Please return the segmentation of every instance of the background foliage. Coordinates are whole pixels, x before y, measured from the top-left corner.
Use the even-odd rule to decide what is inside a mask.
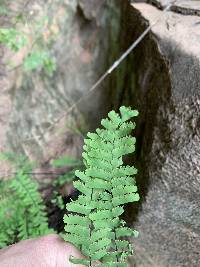
[[[23,56],[23,59],[21,64],[17,66],[13,65],[14,63],[12,59],[8,60],[7,65],[11,65],[9,69],[21,67],[26,71],[44,71],[47,75],[52,76],[56,68],[56,61],[55,56],[53,53],[52,45],[59,32],[59,28],[57,27],[56,20],[54,16],[49,16],[45,14],[39,16],[34,14],[34,11],[30,10],[30,12],[27,8],[31,3],[31,1],[27,1],[22,3],[21,5],[12,1],[6,1],[0,0],[0,16],[2,22],[0,28],[0,43],[11,50],[14,54],[22,52]],[[55,7],[52,0],[47,7],[54,13],[55,16],[56,12]],[[59,1],[61,2],[55,6],[58,10],[63,1]]]
[[[48,225],[48,212],[40,190],[39,189],[39,182],[31,177],[37,164],[30,163],[26,157],[17,155],[10,153],[1,153],[0,160],[6,160],[13,164],[15,171],[12,178],[0,178],[0,230],[0,249],[6,246],[21,240],[33,237],[41,236],[50,233],[56,232],[58,229],[51,229]],[[48,181],[48,186],[53,188],[51,203],[56,207],[61,210],[65,209],[63,197],[59,192],[59,189],[67,183],[72,182],[75,177],[75,170],[74,168],[82,165],[81,161],[77,159],[64,156],[52,162],[54,167],[66,167],[70,168],[70,171],[65,173],[57,178],[52,186]]]

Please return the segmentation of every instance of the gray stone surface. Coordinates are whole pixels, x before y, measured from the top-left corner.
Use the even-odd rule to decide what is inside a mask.
[[[153,4],[162,9],[168,6],[169,5],[171,5],[171,9],[172,11],[186,15],[196,15],[200,16],[200,1],[196,0],[147,0],[149,1],[144,1],[142,2],[147,2]]]
[[[62,30],[52,48],[56,54],[57,70],[51,79],[42,72],[37,73],[23,73],[21,68],[7,74],[6,83],[1,85],[6,89],[1,92],[1,100],[0,115],[2,118],[0,125],[1,146],[1,150],[5,149],[9,149],[15,152],[25,154],[30,158],[44,161],[45,162],[63,152],[67,153],[74,149],[74,143],[70,138],[79,130],[87,131],[94,128],[98,125],[99,121],[109,109],[109,102],[108,98],[109,92],[108,84],[105,82],[93,93],[87,98],[83,99],[73,111],[66,114],[68,108],[82,96],[86,94],[91,87],[119,53],[120,47],[117,43],[120,31],[120,16],[123,5],[123,1],[108,1],[93,1],[77,0],[73,1],[65,1],[60,11],[62,18],[58,27]],[[39,14],[41,10],[48,10],[48,0],[44,3],[35,1],[33,5],[28,5],[29,11],[37,9]],[[5,109],[4,105],[9,105],[9,108]],[[76,142],[78,148],[81,142]],[[82,141],[82,134],[80,138]]]
[[[132,266],[143,267],[200,267],[200,145],[200,48],[199,43],[200,37],[199,16],[185,16],[172,12],[164,13],[151,5],[139,3],[134,4],[127,17],[129,27],[127,40],[131,43],[148,25],[160,18],[159,22],[153,28],[151,32],[135,50],[132,62],[132,71],[135,76],[134,85],[132,82],[132,90],[126,91],[133,99],[128,101],[140,111],[137,133],[138,147],[135,161],[139,171],[138,182],[142,198],[137,214],[134,214],[135,205],[127,208],[127,219],[131,223],[135,219],[135,228],[140,231],[140,236],[135,242],[135,256],[131,261]]]

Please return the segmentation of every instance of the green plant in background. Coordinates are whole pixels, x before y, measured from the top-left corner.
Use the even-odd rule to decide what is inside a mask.
[[[16,218],[18,216],[17,211],[15,207],[16,203],[16,198],[9,188],[8,182],[6,181],[0,181],[0,248],[2,248],[8,245],[13,244],[16,240],[17,231],[18,225]]]
[[[4,0],[0,0],[0,15],[9,15],[10,11],[7,7],[6,2],[8,1]]]
[[[15,52],[17,52],[18,51],[28,43],[28,39],[27,39],[26,35],[21,32],[20,32],[15,29],[11,28],[0,28],[0,44],[6,45],[9,48]]]
[[[54,231],[48,227],[48,219],[47,214],[45,210],[46,209],[41,196],[38,190],[38,185],[36,181],[32,180],[31,175],[32,170],[33,166],[23,157],[16,159],[15,155],[9,154],[1,155],[1,159],[8,160],[14,164],[16,169],[16,174],[12,179],[0,181],[0,228],[1,229],[0,236],[0,248],[4,247],[13,243],[17,241],[33,237],[44,235],[48,233],[53,233]]]
[[[33,237],[41,236],[54,231],[48,227],[48,216],[46,211],[46,207],[43,202],[41,193],[39,191],[39,184],[36,179],[32,179],[33,170],[36,166],[23,156],[16,155],[12,153],[0,153],[0,160],[5,160],[10,162],[15,167],[15,171],[13,177],[8,179],[0,179],[0,249],[6,246],[21,240]],[[75,168],[82,168],[83,163],[79,159],[65,156],[59,158],[52,161],[52,166],[56,168],[66,167],[70,170],[65,171],[63,175],[58,176],[53,183],[45,182],[49,187],[53,187],[52,199],[51,202],[62,211],[65,209],[63,198],[59,192],[59,189],[63,186],[72,182],[75,178]]]
[[[82,193],[77,200],[71,202],[66,205],[67,210],[73,213],[64,216],[65,228],[66,233],[64,239],[72,243],[80,250],[86,258],[82,259],[70,258],[72,263],[90,266],[96,265],[99,260],[98,266],[126,266],[126,257],[132,254],[132,248],[130,242],[122,238],[132,236],[137,236],[138,232],[125,226],[125,222],[119,217],[124,211],[123,205],[129,202],[138,201],[139,197],[134,177],[138,170],[133,167],[123,165],[123,157],[128,154],[134,152],[136,139],[129,134],[135,128],[135,124],[129,120],[138,115],[137,111],[123,106],[120,109],[120,115],[111,110],[108,115],[109,119],[104,119],[100,122],[105,129],[97,129],[95,133],[88,133],[88,139],[85,139],[83,158],[85,167],[85,171],[76,171],[76,175],[80,180],[73,183],[75,188]]]
[[[39,70],[39,71],[43,69],[51,77],[56,69],[56,65],[55,60],[50,54],[48,51],[42,51],[38,50],[40,51],[34,51],[27,55],[24,60],[24,68],[26,71]]]
[[[51,50],[51,47],[57,35],[57,32],[51,28],[56,28],[54,25],[54,19],[56,12],[54,9],[53,16],[51,17],[44,15],[39,18],[38,17],[30,16],[26,9],[29,3],[28,1],[21,6],[19,4],[19,11],[17,12],[13,10],[11,1],[0,0],[0,15],[5,16],[2,19],[2,23],[5,19],[5,22],[0,30],[0,44],[4,45],[10,49],[15,53],[19,51],[24,47],[27,52],[26,52],[24,56],[23,61],[20,65],[14,66],[14,70],[17,67],[23,67],[25,71],[44,71],[47,75],[52,76],[56,69],[56,60]],[[48,7],[49,11],[52,9],[53,1]],[[21,30],[25,28],[25,31]],[[59,9],[60,5],[57,8]],[[62,0],[60,4],[62,4]]]
[[[62,196],[58,193],[58,189],[64,186],[64,185],[72,183],[76,178],[75,176],[75,172],[77,168],[83,168],[83,162],[80,160],[76,158],[65,156],[61,156],[61,157],[52,161],[51,165],[56,168],[61,168],[66,167],[70,169],[56,179],[55,179],[53,183],[54,187],[53,197],[51,202],[55,205],[56,205],[62,210],[66,209],[65,208],[65,207]]]
[[[81,168],[83,167],[83,162],[80,160],[76,158],[65,156],[61,156],[61,157],[52,161],[52,166],[58,168],[66,167],[70,168],[70,171],[68,171],[64,174],[59,176],[54,182],[55,185],[62,186],[66,183],[68,183],[72,182],[75,178],[75,172],[78,167]]]

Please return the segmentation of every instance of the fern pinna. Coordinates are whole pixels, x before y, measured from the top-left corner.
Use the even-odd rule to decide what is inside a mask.
[[[98,265],[100,267],[108,266],[113,267],[118,266],[122,267],[126,266],[126,257],[132,254],[132,248],[130,243],[123,237],[135,236],[139,233],[125,226],[125,222],[118,217],[124,212],[123,204],[130,202],[138,201],[139,197],[136,186],[134,176],[137,172],[136,168],[128,166],[123,166],[123,156],[128,154],[134,152],[136,139],[130,135],[132,130],[135,128],[135,124],[129,120],[138,115],[138,111],[122,106],[120,109],[120,115],[113,111],[109,112],[108,118],[101,121],[102,126],[106,129],[97,129],[95,133],[88,133],[88,137],[85,141],[83,156],[85,167],[85,171],[76,171],[76,176],[80,179],[74,182],[74,187],[82,193],[77,200],[67,204],[67,210],[73,213],[64,216],[65,228],[65,240],[71,242],[81,251],[85,258],[83,259],[70,258],[71,262],[75,264],[82,264],[88,266]]]

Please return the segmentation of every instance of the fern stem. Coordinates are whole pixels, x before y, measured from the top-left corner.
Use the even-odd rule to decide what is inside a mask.
[[[27,237],[29,237],[29,233],[28,222],[28,215],[27,217],[28,213],[27,208],[25,211],[25,221],[26,233]]]
[[[116,232],[116,228],[115,226],[113,230],[115,237],[114,243],[116,252],[117,252],[118,248],[117,250],[116,238],[117,240]],[[119,263],[119,259],[117,254],[116,257],[117,263]],[[111,150],[112,159],[114,159],[114,157],[112,152]],[[111,191],[112,197],[113,198],[114,197],[112,192]],[[112,205],[113,207],[114,209],[114,205]],[[114,142],[113,143],[114,145]],[[113,174],[113,171],[112,172]],[[113,175],[114,177],[114,174]]]
[[[92,219],[89,227],[90,231],[90,238],[91,240],[92,232]],[[90,200],[92,201],[93,192],[93,188],[92,187],[91,198]],[[92,263],[91,256],[89,260],[90,260],[90,267],[92,266]]]

